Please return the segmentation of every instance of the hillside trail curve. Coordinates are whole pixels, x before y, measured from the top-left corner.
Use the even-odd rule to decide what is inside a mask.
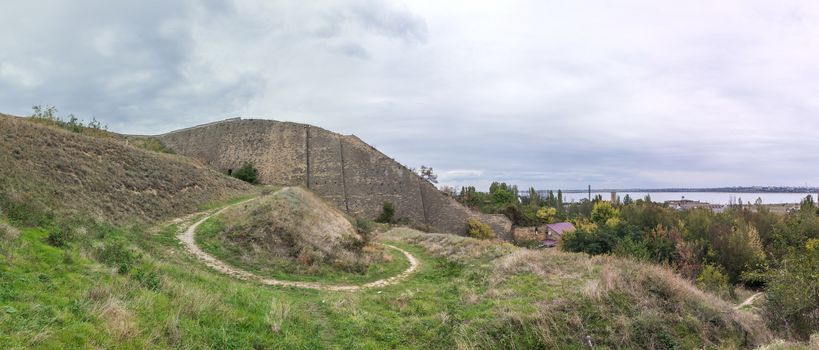
[[[380,243],[379,244],[387,248],[396,250],[402,253],[411,264],[406,270],[395,276],[357,285],[325,284],[315,282],[293,281],[266,278],[232,266],[205,252],[195,243],[195,233],[198,226],[211,217],[219,214],[232,207],[255,200],[257,197],[226,206],[214,212],[200,212],[172,221],[178,224],[183,223],[198,215],[205,214],[205,216],[199,219],[177,234],[177,238],[182,242],[188,252],[196,257],[212,269],[235,278],[250,281],[254,281],[266,285],[330,291],[354,291],[371,288],[379,288],[396,284],[407,278],[417,270],[419,262],[412,254],[396,246]]]
[[[751,305],[752,305],[755,299],[765,294],[761,292],[760,292],[751,296],[745,300],[741,303],[734,307],[735,310],[738,310],[746,306]]]

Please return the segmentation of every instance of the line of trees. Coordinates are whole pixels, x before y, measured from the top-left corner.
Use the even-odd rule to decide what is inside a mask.
[[[719,214],[705,208],[679,211],[649,201],[639,200],[629,204],[600,202],[595,203],[589,216],[576,219],[578,230],[563,235],[561,247],[565,251],[617,255],[670,266],[682,275],[696,282],[700,287],[725,297],[733,297],[735,283],[752,289],[765,290],[768,297],[768,315],[774,327],[796,338],[806,339],[813,330],[819,329],[819,222],[817,205],[809,195],[802,202],[799,210],[785,215],[773,213],[762,205],[748,206],[732,206]]]

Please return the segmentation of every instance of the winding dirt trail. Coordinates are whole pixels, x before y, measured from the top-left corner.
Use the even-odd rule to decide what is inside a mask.
[[[734,307],[735,310],[739,310],[745,306],[752,305],[755,299],[759,297],[760,296],[764,295],[764,293],[760,292],[751,296],[741,303]]]
[[[411,266],[401,273],[395,276],[359,285],[341,285],[325,284],[314,282],[290,281],[266,278],[232,266],[203,251],[195,242],[195,231],[198,226],[211,217],[218,214],[231,207],[255,200],[253,198],[223,208],[215,212],[208,214],[189,226],[178,234],[177,237],[189,252],[201,260],[208,266],[224,274],[245,280],[258,282],[267,285],[333,291],[355,291],[368,288],[378,288],[396,284],[405,279],[417,270],[419,263],[417,259],[407,251],[391,245],[379,243],[383,246],[402,252],[409,262]],[[178,223],[188,221],[184,219],[174,220]],[[194,216],[187,216],[188,220]]]

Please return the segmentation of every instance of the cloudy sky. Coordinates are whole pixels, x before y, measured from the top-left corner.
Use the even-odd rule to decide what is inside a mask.
[[[755,185],[819,185],[819,3],[815,1],[751,1],[747,0],[501,1],[216,1],[30,1],[0,3],[0,112],[26,116],[34,104],[56,105],[62,113],[98,118],[116,132],[150,134],[235,116],[304,122],[347,134],[355,134],[408,166],[432,165],[444,184],[487,186],[493,179],[542,188],[708,186]]]

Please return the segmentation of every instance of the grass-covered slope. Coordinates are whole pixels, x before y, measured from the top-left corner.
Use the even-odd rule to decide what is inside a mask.
[[[750,313],[735,311],[731,304],[696,288],[689,282],[665,268],[614,257],[589,257],[583,254],[566,253],[555,250],[529,250],[502,244],[448,235],[427,234],[405,229],[395,229],[384,238],[423,247],[431,255],[450,262],[457,272],[448,283],[458,286],[456,293],[466,309],[482,309],[485,313],[481,316],[462,320],[457,332],[457,344],[466,348],[589,348],[580,345],[589,342],[596,348],[680,349],[750,347],[768,342],[772,336],[762,319]]]
[[[297,187],[288,187],[231,208],[209,219],[197,229],[196,242],[207,252],[235,266],[264,276],[292,280],[356,283],[365,282],[398,274],[410,265],[400,252],[383,248],[369,242],[369,230],[354,226],[346,215],[308,190]]]
[[[235,279],[213,271],[186,253],[175,239],[177,227],[171,226],[152,236],[130,231],[110,232],[87,248],[77,244],[59,248],[46,245],[44,231],[25,228],[0,248],[0,278],[8,282],[0,286],[0,348],[113,348],[138,349],[189,348],[237,349],[406,348],[443,349],[589,349],[582,343],[589,338],[597,349],[633,349],[752,348],[769,340],[762,322],[751,315],[733,310],[727,303],[700,291],[664,269],[613,258],[591,258],[578,254],[523,250],[504,244],[398,229],[380,237],[411,252],[422,262],[418,271],[408,280],[389,287],[351,292],[338,292],[269,287]],[[138,261],[127,273],[119,273],[119,261]],[[124,248],[113,248],[126,241]]]
[[[0,115],[0,202],[0,206],[12,220],[28,225],[35,225],[54,217],[79,215],[113,223],[140,222],[151,222],[193,211],[201,204],[230,198],[249,191],[250,186],[181,157],[138,149],[129,145],[122,139],[110,137],[92,137],[37,123],[25,119]]]
[[[760,319],[696,288],[664,268],[618,258],[522,249],[503,243],[396,229],[375,238],[409,251],[421,261],[417,271],[403,282],[385,287],[346,292],[271,287],[222,275],[186,252],[178,240],[179,223],[153,230],[128,222],[147,223],[186,214],[206,203],[240,197],[252,191],[250,187],[176,156],[138,150],[117,139],[92,138],[20,120],[0,117],[0,336],[0,349],[167,349],[318,349],[322,348],[525,349],[589,349],[634,349],[751,348],[769,342],[770,334]],[[321,230],[349,232],[350,224],[334,216],[318,216],[311,233],[320,235],[311,244],[353,235],[329,233]],[[269,225],[270,216],[247,217],[253,210],[235,212],[241,225]],[[268,212],[290,217],[293,208],[271,204]],[[55,233],[67,228],[78,234],[64,241]],[[302,198],[295,202],[309,212],[319,207]]]

